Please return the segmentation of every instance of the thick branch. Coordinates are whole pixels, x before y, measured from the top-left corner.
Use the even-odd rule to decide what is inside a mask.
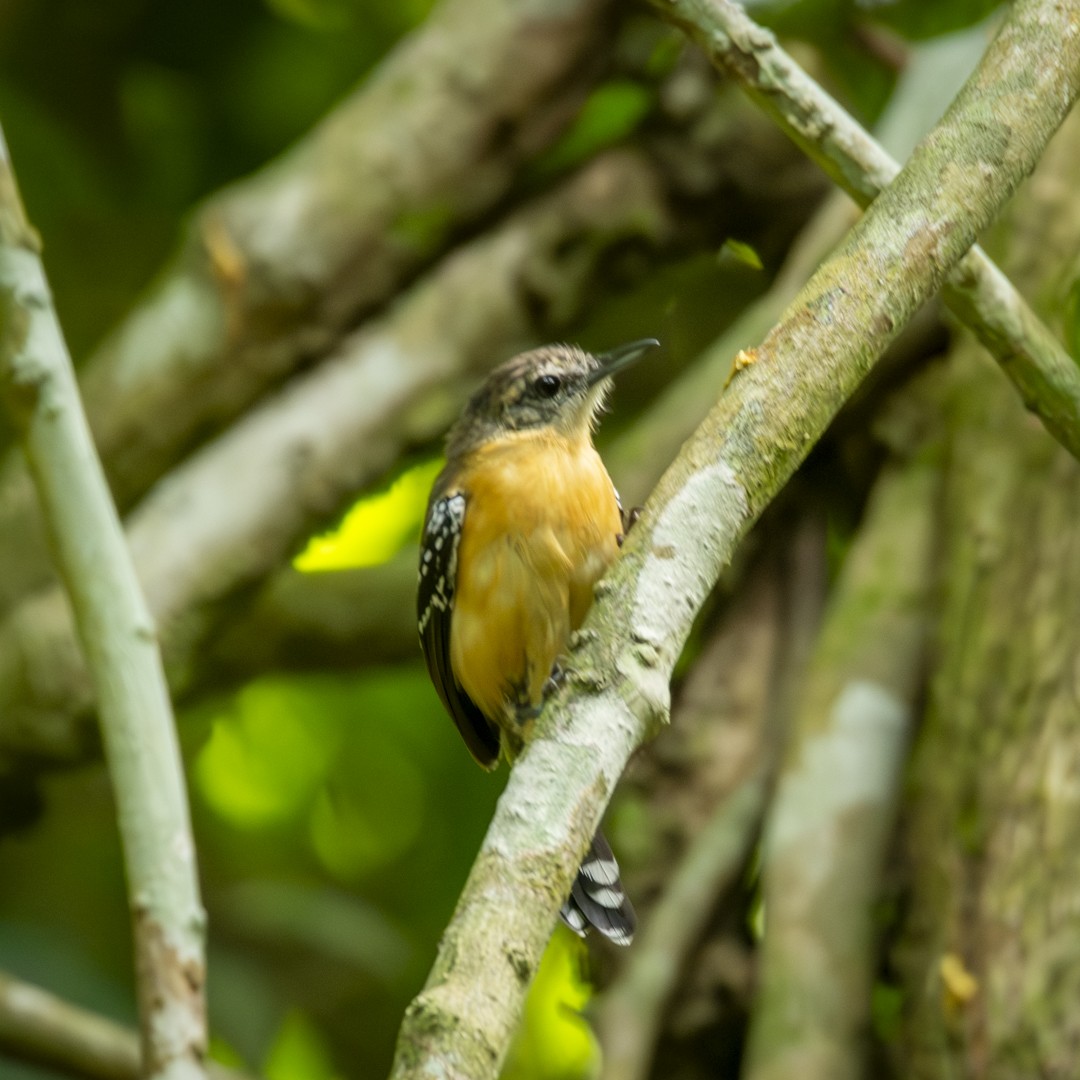
[[[104,1017],[69,1003],[31,984],[0,974],[0,1055],[29,1064],[38,1065],[84,1080],[141,1080],[139,1039],[136,1033]],[[207,1065],[208,1080],[245,1080],[240,1073],[211,1062]]]
[[[817,272],[742,371],[662,480],[599,595],[571,664],[577,674],[552,701],[508,783],[424,990],[406,1011],[393,1076],[494,1077],[516,1025],[526,990],[577,867],[629,754],[667,714],[670,674],[699,607],[738,543],[897,331],[936,288],[1035,162],[1080,89],[1080,8],[1050,0],[1020,0],[959,97],[890,187],[879,196],[838,253]]]
[[[683,28],[708,54],[715,64],[739,83],[770,116],[862,206],[868,205],[899,172],[899,166],[846,111],[805,74],[776,42],[773,34],[751,21],[741,6],[729,0],[652,0],[661,15]],[[1053,436],[1080,458],[1080,367],[983,252],[975,246],[953,270],[943,294],[949,307],[964,321],[999,362],[1029,408],[1038,415]]]
[[[909,889],[889,964],[899,975],[903,1003],[900,1069],[930,1080],[968,1074],[1013,1079],[1071,1074],[1080,1038],[1080,1016],[1073,1006],[1080,991],[1080,813],[1077,666],[1080,643],[1080,467],[1045,436],[995,380],[979,350],[964,340],[950,357],[944,399],[949,422],[940,574],[942,615],[928,705],[905,791],[904,861]],[[1076,279],[1076,254],[1080,247],[1080,197],[1074,180],[1080,145],[1079,112],[1073,114],[988,241],[1049,317],[1062,317],[1061,299]]]
[[[869,996],[875,964],[872,918],[884,853],[894,817],[902,765],[921,682],[940,472],[937,460],[923,458],[887,469],[880,479],[836,587],[806,679],[766,831],[764,870],[766,925],[756,1005],[744,1072],[752,1080],[778,1080],[797,1073],[811,1080],[852,1080],[863,1075],[862,1038],[869,1016]]]
[[[402,42],[360,87],[299,144],[261,172],[222,191],[197,212],[182,248],[145,300],[92,357],[81,374],[88,416],[117,501],[124,511],[192,445],[220,428],[282,379],[335,347],[345,332],[394,295],[401,285],[444,249],[462,224],[476,219],[506,195],[522,163],[549,143],[571,119],[601,59],[613,5],[607,0],[443,0],[416,32]],[[17,459],[9,456],[0,469],[0,545],[0,563],[9,569],[0,580],[0,601],[9,602],[47,577],[48,565],[25,539],[37,526],[31,487]]]
[[[205,1078],[204,928],[186,794],[168,691],[154,629],[84,416],[71,363],[54,310],[33,233],[24,215],[3,138],[0,132],[0,384],[34,479],[99,703],[99,716],[119,818],[134,930],[145,1076],[177,1080]]]

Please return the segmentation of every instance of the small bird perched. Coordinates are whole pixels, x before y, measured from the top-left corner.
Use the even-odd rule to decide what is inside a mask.
[[[447,463],[433,485],[423,531],[419,570],[418,615],[421,643],[432,682],[475,759],[487,769],[496,766],[501,749],[511,762],[521,750],[548,691],[562,674],[557,664],[572,631],[580,627],[592,603],[594,585],[615,558],[626,528],[618,495],[592,442],[592,431],[615,374],[659,343],[647,338],[596,357],[572,345],[551,345],[518,355],[494,370],[468,402],[447,440]],[[561,913],[568,926],[582,936],[591,924],[617,944],[630,944],[636,920],[608,843],[598,831]]]

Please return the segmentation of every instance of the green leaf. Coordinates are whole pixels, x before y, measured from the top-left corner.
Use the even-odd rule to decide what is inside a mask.
[[[602,149],[620,142],[632,133],[651,109],[653,99],[650,90],[634,81],[622,79],[609,82],[598,87],[585,102],[573,124],[557,143],[535,165],[542,176],[564,171],[588,159]]]
[[[729,257],[755,270],[762,270],[763,266],[760,256],[750,244],[730,238],[725,240],[720,252],[720,258]]]
[[[386,491],[362,498],[350,509],[338,527],[330,532],[313,538],[294,561],[295,568],[305,572],[331,571],[355,567],[378,565],[388,561],[419,534],[431,486],[442,465],[442,458],[425,462],[401,474]]]

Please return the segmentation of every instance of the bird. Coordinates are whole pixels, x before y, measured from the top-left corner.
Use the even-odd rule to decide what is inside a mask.
[[[660,343],[650,337],[596,356],[574,345],[552,344],[521,353],[494,369],[469,400],[446,440],[446,464],[433,483],[421,537],[417,609],[420,639],[430,678],[472,755],[486,770],[496,768],[501,753],[512,764],[523,748],[546,697],[566,674],[560,663],[572,632],[580,627],[592,603],[594,586],[615,558],[630,522],[591,437],[616,374]],[[597,831],[560,913],[564,922],[581,937],[593,926],[615,944],[630,945],[637,918],[622,886],[618,865],[602,832]]]

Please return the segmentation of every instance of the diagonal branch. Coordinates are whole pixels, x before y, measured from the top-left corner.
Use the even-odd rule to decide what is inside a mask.
[[[670,674],[700,606],[739,542],[897,332],[933,292],[1033,166],[1080,90],[1080,0],[1018,0],[974,74],[891,186],[880,195],[836,255],[817,272],[759,348],[747,352],[745,366],[658,486],[610,577],[603,584],[571,664],[576,672],[538,722],[536,736],[514,768],[442,943],[426,986],[405,1013],[392,1076],[397,1080],[435,1075],[482,1080],[496,1075],[561,902],[629,755],[667,715]]]
[[[51,300],[35,234],[25,218],[3,136],[0,131],[0,386],[34,478],[99,704],[100,723],[118,814],[133,924],[145,1078],[205,1079],[204,924],[184,780],[169,696],[155,631],[83,412],[70,359]]]
[[[609,0],[442,0],[418,30],[404,39],[367,79],[296,146],[258,173],[226,188],[198,208],[176,255],[139,305],[80,370],[87,414],[118,505],[124,512],[191,447],[222,428],[269,390],[335,347],[349,329],[374,312],[451,243],[456,233],[504,199],[524,163],[555,139],[573,116],[603,60],[614,4]],[[8,455],[0,464],[0,597],[5,604],[49,577],[39,545],[24,544],[31,530],[40,531],[31,487],[17,455]]]
[[[900,167],[879,144],[781,49],[772,33],[753,22],[740,5],[728,0],[651,0],[662,16],[678,25],[703,48],[715,65],[741,85],[769,116],[861,206],[868,206],[899,172]],[[1080,367],[981,249],[974,246],[952,271],[943,294],[950,309],[969,326],[1014,383],[1027,407],[1039,416],[1049,432],[1075,456],[1080,457]]]
[[[824,515],[814,506],[797,516],[782,514],[765,529],[765,552],[759,555],[682,684],[670,731],[650,752],[636,759],[629,783],[638,787],[645,771],[646,813],[654,820],[663,820],[663,847],[670,857],[655,852],[648,857],[646,886],[659,896],[650,907],[641,908],[642,928],[613,982],[601,996],[595,1022],[603,1053],[602,1080],[647,1080],[656,1070],[655,1054],[662,1035],[673,1035],[677,1041],[690,1037],[678,1018],[697,1014],[715,991],[715,971],[701,978],[710,962],[704,959],[720,943],[735,949],[730,927],[717,919],[725,894],[740,879],[761,824],[787,734],[787,719],[820,624],[828,578]],[[627,875],[634,886],[643,874],[639,872]]]

